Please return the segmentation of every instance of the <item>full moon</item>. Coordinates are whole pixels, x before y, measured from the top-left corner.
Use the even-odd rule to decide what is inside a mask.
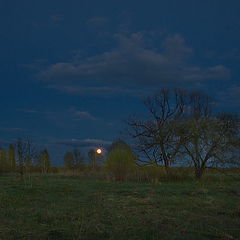
[[[103,153],[102,152],[102,150],[101,149],[97,149],[96,153],[97,152],[99,154]]]

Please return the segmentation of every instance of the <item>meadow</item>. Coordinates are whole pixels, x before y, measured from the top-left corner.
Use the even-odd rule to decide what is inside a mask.
[[[164,239],[168,240],[173,239],[202,239],[240,239],[240,182],[231,178],[220,175],[205,177],[200,183],[193,180],[174,181],[164,180],[153,183],[135,182],[112,182],[104,180],[100,180],[90,176],[70,176],[54,174],[45,176],[37,175],[26,177],[22,180],[18,175],[11,175],[0,176],[0,240],[17,239],[74,239],[91,240],[112,239],[117,240],[136,239],[144,239],[148,240]]]

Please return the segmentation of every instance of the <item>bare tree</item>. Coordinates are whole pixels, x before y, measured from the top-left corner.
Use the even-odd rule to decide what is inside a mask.
[[[239,121],[229,114],[222,114],[216,117],[212,112],[212,105],[211,98],[208,96],[199,92],[195,92],[190,94],[190,99],[189,106],[186,119],[184,124],[185,126],[184,135],[188,138],[184,143],[185,155],[189,158],[193,164],[195,171],[195,175],[196,179],[201,179],[204,173],[205,169],[209,166],[217,165],[221,162],[226,164],[228,159],[232,155],[233,149],[237,146],[238,138]]]
[[[88,152],[88,158],[89,166],[93,169],[95,169],[96,165],[96,154],[94,149],[90,149]]]
[[[74,173],[74,157],[72,152],[66,152],[64,156],[64,165],[66,169],[69,169],[73,171]]]
[[[29,173],[31,169],[32,164],[36,157],[37,156],[36,151],[34,147],[32,142],[28,139],[21,139],[19,138],[16,143],[15,146],[16,146],[17,160],[17,165],[19,172],[21,175],[22,177],[25,173]]]
[[[84,156],[80,150],[75,148],[74,150],[73,148],[73,161],[74,167],[75,169],[79,169],[83,168],[84,162]]]
[[[149,114],[146,120],[143,120],[136,117],[131,117],[127,120],[128,128],[128,132],[133,139],[135,140],[138,151],[145,155],[145,163],[153,163],[157,165],[164,165],[167,172],[169,172],[169,168],[176,159],[185,140],[185,136],[182,133],[182,127],[181,123],[183,119],[187,98],[188,99],[185,91],[177,89],[171,91],[167,89],[161,89],[160,92],[144,101],[144,103],[147,108]]]
[[[222,113],[217,116],[216,120],[218,129],[217,128],[219,140],[218,147],[213,155],[214,162],[215,166],[230,167],[239,167],[240,165],[240,151],[239,153],[240,147],[240,120],[238,116],[233,114],[226,113]]]
[[[50,157],[47,149],[45,149],[39,153],[38,157],[38,161],[37,163],[38,167],[40,167],[42,173],[45,174],[49,172],[51,165]]]
[[[150,114],[144,118],[131,117],[127,122],[129,135],[135,140],[137,149],[140,153],[145,155],[144,163],[152,163],[165,166],[166,171],[169,172],[169,168],[176,159],[181,159],[183,165],[188,161],[194,166],[196,178],[200,180],[206,168],[211,165],[228,164],[233,164],[240,161],[233,153],[239,153],[240,140],[239,127],[239,119],[230,114],[223,114],[217,115],[212,111],[213,103],[211,97],[203,93],[196,91],[188,92],[181,90],[177,90],[171,91],[163,88],[159,93],[147,99],[145,104]]]

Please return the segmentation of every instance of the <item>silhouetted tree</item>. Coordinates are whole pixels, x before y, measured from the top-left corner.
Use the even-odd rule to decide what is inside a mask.
[[[129,135],[135,140],[138,152],[144,154],[146,158],[145,163],[153,163],[157,165],[164,165],[167,172],[169,172],[169,168],[176,158],[179,153],[183,143],[186,139],[184,135],[181,131],[181,123],[188,98],[185,91],[181,90],[177,90],[171,91],[167,89],[161,89],[157,94],[146,99],[144,103],[147,108],[149,114],[147,118],[138,117],[134,116],[129,118],[127,122]]]

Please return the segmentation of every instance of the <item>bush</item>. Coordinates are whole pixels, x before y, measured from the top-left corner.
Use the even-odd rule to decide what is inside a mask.
[[[134,154],[129,148],[129,150],[125,150],[116,148],[109,153],[106,163],[106,167],[107,169],[112,175],[116,181],[122,181],[127,180],[128,175],[133,171],[136,165],[136,158]]]

